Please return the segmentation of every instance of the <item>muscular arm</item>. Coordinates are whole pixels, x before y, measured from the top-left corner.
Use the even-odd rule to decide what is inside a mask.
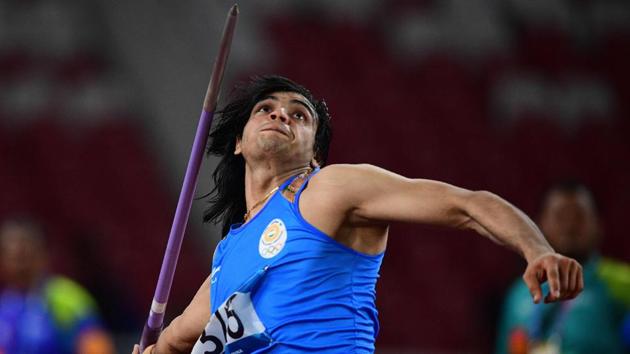
[[[175,318],[164,330],[160,336],[152,352],[154,354],[181,353],[190,353],[196,341],[210,318],[210,277],[208,277],[201,286],[190,303],[181,315]]]
[[[575,261],[556,254],[533,221],[521,211],[506,201],[492,193],[484,191],[471,191],[440,182],[422,179],[409,179],[380,168],[368,165],[332,165],[321,171],[322,177],[338,187],[339,197],[345,205],[350,223],[383,222],[402,221],[474,230],[498,243],[506,245],[517,251],[527,260],[529,265],[524,278],[536,302],[542,298],[540,283],[549,277],[552,293],[545,299],[552,301],[557,299],[574,297],[580,291],[581,267]]]
[[[344,179],[346,185],[341,190],[348,205],[350,220],[359,223],[367,221],[382,222],[402,221],[474,230],[498,243],[507,245],[519,252],[529,261],[544,252],[553,252],[537,227],[526,215],[506,201],[487,191],[470,191],[441,182],[423,179],[409,179],[380,168],[368,165],[334,165],[329,167],[331,177]]]

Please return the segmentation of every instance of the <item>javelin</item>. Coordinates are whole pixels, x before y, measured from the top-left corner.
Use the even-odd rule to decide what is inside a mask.
[[[235,3],[228,13],[219,49],[213,68],[191,152],[169,237],[149,315],[143,330],[140,342],[140,354],[144,351],[147,346],[156,343],[161,331],[166,307],[186,226],[190,211],[204,149],[206,144],[213,116],[216,108],[221,84],[238,16],[238,7]]]

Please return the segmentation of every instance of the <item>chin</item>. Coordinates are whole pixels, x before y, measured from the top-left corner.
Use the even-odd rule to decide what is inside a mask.
[[[289,151],[289,144],[281,139],[273,137],[262,137],[258,139],[258,146],[261,151],[265,153],[269,153],[274,154],[284,151]]]

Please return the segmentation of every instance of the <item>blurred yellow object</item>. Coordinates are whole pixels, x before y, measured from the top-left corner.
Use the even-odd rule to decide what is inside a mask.
[[[597,272],[606,284],[610,292],[614,299],[623,305],[625,309],[630,310],[630,265],[626,263],[608,258],[602,258],[602,259],[598,266]]]

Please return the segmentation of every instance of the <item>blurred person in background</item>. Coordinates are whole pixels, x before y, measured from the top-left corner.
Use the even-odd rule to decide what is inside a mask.
[[[84,354],[108,354],[114,352],[112,340],[101,324],[94,300],[83,288],[71,280],[61,276],[49,274],[47,268],[47,248],[43,232],[39,225],[30,219],[22,218],[13,218],[5,221],[0,227],[0,272],[3,286],[0,292],[0,354],[52,353],[57,354],[75,353]]]
[[[539,222],[541,229],[554,249],[579,261],[583,265],[585,287],[580,297],[563,303],[542,304],[533,304],[530,299],[530,292],[521,281],[517,281],[509,291],[505,301],[499,329],[496,354],[556,353],[588,354],[599,353],[614,354],[623,352],[621,336],[623,315],[630,307],[630,268],[625,264],[601,257],[598,253],[598,246],[601,239],[601,231],[594,199],[590,191],[582,184],[572,181],[567,181],[552,185],[544,195]]]

